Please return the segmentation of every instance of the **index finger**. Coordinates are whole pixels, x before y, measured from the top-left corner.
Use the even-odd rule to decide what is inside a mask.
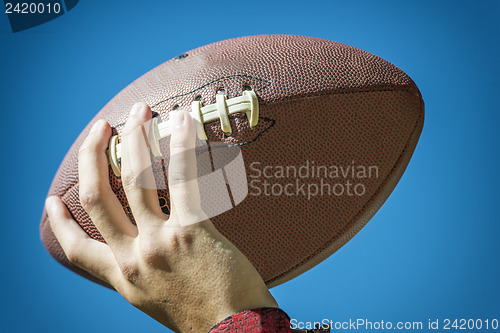
[[[79,155],[78,169],[79,173],[79,195],[82,206],[88,214],[93,222],[108,244],[113,245],[125,244],[137,235],[137,229],[130,221],[126,215],[121,204],[112,190],[109,183],[108,168],[108,162],[106,151],[111,133],[111,128],[107,122],[100,120],[93,125],[92,129],[80,148]]]
[[[170,141],[170,159],[168,171],[168,184],[172,205],[172,216],[182,226],[196,223],[209,219],[201,208],[201,202],[197,179],[197,170],[195,148],[196,133],[193,121],[189,113],[182,111],[178,111],[171,114],[171,119],[172,133]]]

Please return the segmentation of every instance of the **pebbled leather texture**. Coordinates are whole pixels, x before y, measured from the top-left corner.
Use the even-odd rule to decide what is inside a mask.
[[[145,101],[162,121],[166,121],[171,110],[177,107],[189,110],[192,101],[201,98],[203,105],[215,103],[216,92],[223,89],[229,98],[241,95],[243,90],[250,88],[257,92],[260,108],[259,125],[250,130],[245,114],[230,116],[232,136],[224,136],[218,120],[204,125],[209,141],[240,147],[248,176],[252,174],[251,163],[259,162],[261,166],[302,166],[306,164],[320,166],[378,166],[378,177],[362,179],[366,192],[362,195],[328,195],[309,197],[302,195],[281,196],[249,195],[232,209],[212,218],[214,225],[249,258],[269,286],[278,285],[309,269],[333,253],[355,235],[375,213],[391,192],[408,164],[419,137],[424,122],[424,106],[420,92],[412,80],[400,69],[379,57],[348,45],[316,38],[286,35],[262,35],[225,40],[192,50],[178,60],[171,59],[137,79],[111,100],[95,117],[83,131],[68,152],[54,178],[49,194],[61,197],[80,226],[94,239],[104,241],[78,200],[78,149],[93,123],[99,119],[106,119],[120,135],[132,104]],[[53,257],[71,270],[97,283],[110,286],[68,262],[52,232],[44,210],[40,228],[43,243]],[[126,210],[127,202],[120,181],[110,170],[111,185]],[[274,177],[271,182],[278,188],[283,187],[297,179]],[[168,213],[168,191],[163,189],[159,191],[160,203]],[[153,161],[157,177],[163,178],[164,161]],[[168,140],[162,140],[163,155],[168,154]],[[301,179],[305,183],[320,182],[320,179]],[[325,179],[333,183],[346,181],[341,179]],[[208,165],[201,172],[209,172],[212,166]],[[219,198],[211,198],[216,206]]]

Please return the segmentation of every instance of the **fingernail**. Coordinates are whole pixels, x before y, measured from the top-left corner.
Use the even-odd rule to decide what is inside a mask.
[[[95,122],[90,131],[90,133],[93,133],[97,131],[100,127],[101,125],[102,127],[102,120],[99,120]]]
[[[182,111],[175,111],[173,112],[172,113],[172,122],[174,126],[180,126],[184,121],[185,117],[185,113]]]
[[[138,114],[145,109],[145,103],[138,103],[134,104],[130,112],[131,115],[135,115]]]
[[[52,196],[48,196],[50,197],[47,197],[45,203],[45,207],[47,211],[52,211],[52,209],[54,205],[54,199],[56,199]]]

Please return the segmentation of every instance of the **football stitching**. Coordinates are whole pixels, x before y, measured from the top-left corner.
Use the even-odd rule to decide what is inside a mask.
[[[259,81],[264,82],[264,86],[261,87],[257,89],[253,89],[256,91],[259,91],[268,87],[271,85],[271,82],[261,78],[245,74],[233,74],[235,75],[224,76],[219,78],[212,81],[210,81],[201,86],[191,91],[173,96],[158,102],[150,107],[152,108],[156,107],[159,105],[165,102],[179,97],[183,97],[193,93],[206,87],[218,82],[237,77],[241,77],[254,79]]]

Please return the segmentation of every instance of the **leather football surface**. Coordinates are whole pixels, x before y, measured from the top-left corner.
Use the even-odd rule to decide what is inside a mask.
[[[144,101],[149,105],[160,123],[168,120],[169,112],[178,108],[190,110],[193,101],[200,100],[203,105],[216,104],[216,94],[223,92],[228,99],[241,96],[245,90],[252,90],[258,98],[259,113],[257,126],[250,126],[247,113],[229,114],[232,134],[224,133],[219,119],[202,124],[208,141],[226,148],[237,147],[240,151],[247,179],[246,188],[236,189],[228,185],[227,190],[248,193],[241,200],[231,199],[231,207],[215,191],[207,209],[214,209],[211,219],[218,230],[249,258],[268,286],[276,286],[308,270],[338,250],[362,228],[383,204],[401,177],[415,148],[424,123],[424,104],[418,88],[408,75],[395,66],[375,55],[348,45],[316,38],[287,35],[263,35],[237,38],[218,42],[189,51],[156,67],[133,82],[112,99],[94,118],[75,141],[62,162],[48,193],[61,197],[76,221],[94,239],[104,241],[80,203],[78,196],[78,150],[94,122],[106,118],[119,136],[133,103]],[[47,216],[44,210],[40,228],[43,243],[53,257],[71,270],[99,284],[109,286],[69,262],[52,232]],[[120,180],[110,169],[110,184],[128,214],[128,204]],[[164,178],[168,160],[152,160],[156,178]],[[158,188],[160,204],[168,214],[169,200],[167,188]],[[214,170],[214,165],[209,163],[205,166],[197,165],[203,174]],[[163,156],[168,156],[168,139],[161,142]]]

